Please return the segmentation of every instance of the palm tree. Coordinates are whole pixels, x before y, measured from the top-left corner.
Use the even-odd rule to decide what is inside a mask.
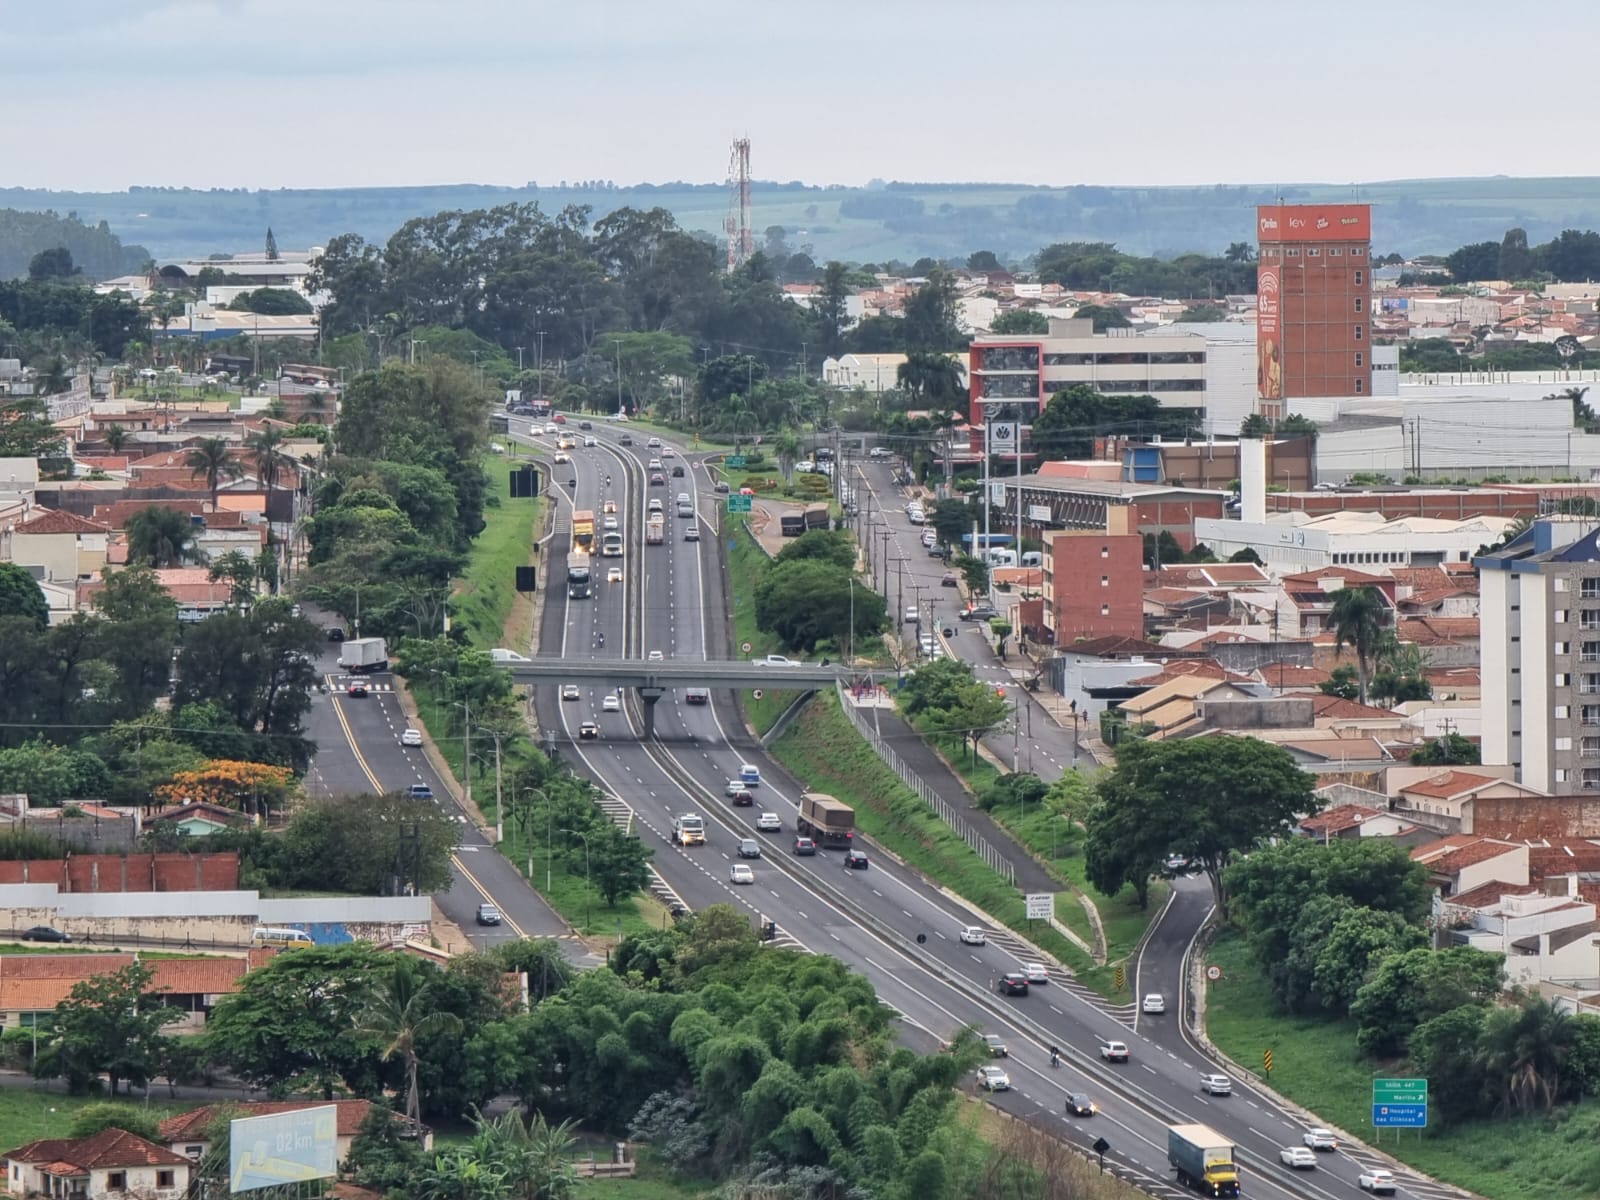
[[[963,390],[963,373],[960,364],[948,354],[914,352],[907,355],[907,360],[897,369],[897,386],[919,400],[925,402],[931,407],[941,407],[956,402]]]
[[[1369,678],[1374,655],[1383,634],[1386,610],[1382,595],[1371,584],[1354,588],[1343,588],[1334,593],[1328,624],[1337,636],[1336,653],[1340,655],[1347,644],[1354,649],[1357,660],[1360,702],[1367,703]]]
[[[180,565],[194,554],[193,527],[187,515],[177,510],[153,505],[129,517],[124,532],[128,548],[129,564],[142,563],[158,568]]]
[[[494,1167],[505,1184],[508,1195],[519,1200],[567,1200],[576,1193],[578,1183],[570,1153],[575,1142],[569,1121],[553,1126],[537,1111],[525,1124],[519,1112],[513,1110],[491,1120],[474,1110],[472,1117],[475,1128],[470,1153],[481,1165]]]
[[[1499,1097],[1498,1109],[1503,1116],[1552,1109],[1560,1097],[1562,1086],[1561,1070],[1575,1042],[1576,1030],[1571,1020],[1547,1001],[1536,997],[1520,1008],[1496,1008],[1486,1017],[1480,1047],[1489,1085]]]
[[[417,1044],[419,1040],[459,1031],[462,1023],[459,1016],[433,1008],[433,998],[427,995],[421,967],[406,960],[398,960],[389,976],[374,989],[357,1033],[372,1036],[383,1043],[380,1057],[386,1061],[397,1057],[402,1060],[406,1075],[405,1116],[412,1121],[419,1120],[418,1063]]]
[[[246,438],[246,446],[251,451],[258,477],[269,493],[275,487],[280,467],[278,459],[279,449],[286,439],[286,433],[280,428],[268,425]]]
[[[126,428],[119,424],[113,424],[106,427],[102,433],[102,438],[113,454],[119,453],[128,440],[129,434]]]
[[[189,453],[185,461],[193,476],[204,476],[211,498],[212,510],[216,512],[218,495],[223,479],[237,479],[242,472],[237,464],[230,458],[230,446],[222,437],[203,438]]]

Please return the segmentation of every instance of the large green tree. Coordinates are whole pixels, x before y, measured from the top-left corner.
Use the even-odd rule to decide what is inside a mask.
[[[1356,655],[1359,685],[1359,701],[1367,703],[1372,665],[1384,635],[1389,609],[1382,594],[1372,585],[1342,588],[1334,593],[1328,623],[1336,638],[1336,653],[1341,653],[1348,644]]]
[[[1291,755],[1281,747],[1254,738],[1221,736],[1157,742],[1131,738],[1118,747],[1116,766],[1099,781],[1099,800],[1087,819],[1086,865],[1092,864],[1095,886],[1113,893],[1125,882],[1140,888],[1163,853],[1180,853],[1202,867],[1210,878],[1219,911],[1227,916],[1230,896],[1222,874],[1236,855],[1255,849],[1264,839],[1284,833],[1295,819],[1318,809],[1311,787],[1314,778],[1299,769]]]
[[[1504,956],[1466,947],[1453,947],[1443,950],[1415,949],[1388,957],[1379,964],[1371,979],[1359,990],[1350,1011],[1358,1026],[1357,1043],[1363,1053],[1376,1057],[1390,1057],[1405,1052],[1412,1031],[1421,1024],[1465,1004],[1485,1004],[1501,992]]]
[[[135,963],[106,974],[95,975],[74,985],[68,998],[56,1006],[47,1052],[34,1061],[35,1073],[64,1077],[73,1093],[86,1091],[100,1073],[107,1076],[111,1094],[118,1094],[123,1081],[143,1087],[154,1075],[162,1028],[182,1015],[147,990],[154,974],[148,967]]]
[[[42,629],[48,624],[49,614],[48,604],[42,591],[33,577],[26,569],[14,563],[0,563],[0,617],[11,616],[26,618]]]
[[[809,655],[822,641],[831,641],[842,650],[851,639],[853,617],[853,638],[858,642],[875,636],[887,626],[887,601],[876,592],[854,580],[851,572],[823,559],[811,558],[775,563],[764,570],[754,592],[757,628],[777,634],[789,648]]]
[[[420,1120],[418,1076],[419,1063],[418,1044],[429,1038],[461,1030],[461,1019],[454,1014],[437,1009],[428,990],[428,975],[435,968],[400,955],[389,963],[387,973],[376,975],[368,992],[366,1008],[357,1017],[358,1036],[374,1039],[380,1048],[379,1055],[383,1060],[399,1059],[405,1074],[405,1116],[412,1121]]]
[[[991,323],[990,332],[998,335],[1047,334],[1049,330],[1049,319],[1043,314],[1034,310],[1025,308],[1012,308],[1001,314]]]
[[[186,514],[174,508],[152,505],[129,516],[124,528],[130,562],[157,568],[166,568],[181,565],[195,554],[193,542],[193,525]]]

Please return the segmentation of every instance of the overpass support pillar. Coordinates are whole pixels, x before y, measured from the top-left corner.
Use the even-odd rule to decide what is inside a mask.
[[[643,707],[644,735],[647,739],[654,736],[654,716],[656,704],[666,691],[660,687],[643,686],[637,689]]]

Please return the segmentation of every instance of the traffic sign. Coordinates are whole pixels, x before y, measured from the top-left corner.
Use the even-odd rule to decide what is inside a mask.
[[[728,456],[724,464],[731,469],[743,469],[746,465],[746,458],[741,455]]]
[[[741,642],[741,651],[747,654],[751,652],[753,648],[752,643],[748,641]]]
[[[758,701],[762,699],[764,694],[762,689],[754,689],[752,694],[754,699]]]
[[[727,503],[729,513],[748,513],[752,511],[752,497],[743,495],[729,495]]]
[[[1222,975],[1221,968],[1215,965],[1207,966],[1206,974],[1208,979],[1214,982],[1220,979]]]
[[[1399,1078],[1395,1079],[1374,1079],[1372,1085],[1372,1122],[1375,1128],[1425,1128],[1428,1123],[1428,1081],[1424,1078]]]
[[[1053,914],[1053,894],[1049,893],[1025,894],[1026,917],[1031,920],[1048,920]]]
[[[1266,1075],[1270,1076],[1274,1062],[1274,1056],[1273,1052],[1270,1048],[1263,1051],[1263,1061],[1264,1071]]]
[[[1125,971],[1123,965],[1119,965],[1115,968],[1114,975],[1114,988],[1119,991],[1123,988],[1125,981]]]

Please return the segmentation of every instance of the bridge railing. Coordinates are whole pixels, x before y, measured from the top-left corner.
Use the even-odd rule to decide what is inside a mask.
[[[851,703],[842,684],[838,688],[840,705],[850,722],[890,769],[909,787],[992,869],[1010,884],[1015,886],[1016,874],[1015,865],[959,814],[956,808],[910,768],[900,756],[877,735],[867,717]]]

